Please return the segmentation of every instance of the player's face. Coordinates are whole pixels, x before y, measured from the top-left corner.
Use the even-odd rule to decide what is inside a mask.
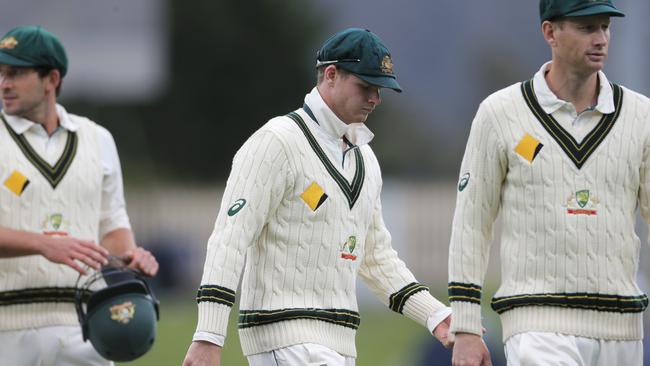
[[[608,53],[608,48],[610,37],[610,20],[608,15],[594,15],[596,16],[574,17],[569,17],[557,24],[555,32],[555,38],[557,42],[554,52],[554,63],[558,62],[580,74],[589,75],[601,70],[604,66]]]
[[[381,102],[379,87],[369,84],[352,74],[345,74],[337,71],[335,79],[333,93],[333,104],[332,109],[341,120],[348,124],[352,123],[365,122],[368,116]]]
[[[7,65],[0,65],[0,93],[2,100],[3,110],[6,114],[29,118],[33,113],[44,105],[46,89],[45,85],[46,80],[40,77],[37,71],[32,68],[18,67]]]

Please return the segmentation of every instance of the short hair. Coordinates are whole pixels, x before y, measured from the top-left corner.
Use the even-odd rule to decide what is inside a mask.
[[[316,71],[317,85],[321,83],[323,81],[324,77],[324,72],[325,68],[330,65],[324,65],[317,68]],[[337,72],[341,73],[343,77],[345,77],[351,73],[339,67],[335,66],[337,70]]]
[[[55,68],[39,66],[34,68],[38,74],[41,79],[49,75],[52,70]],[[61,77],[60,80],[59,84],[56,89],[56,94],[57,98],[60,95],[61,87],[63,81],[63,77]]]

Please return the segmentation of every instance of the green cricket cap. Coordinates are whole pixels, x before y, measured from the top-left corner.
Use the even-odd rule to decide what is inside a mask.
[[[377,35],[366,29],[354,28],[348,28],[334,35],[325,41],[317,53],[316,68],[333,64],[355,75],[370,84],[401,92],[402,88],[398,83],[395,76],[390,52]]]
[[[39,26],[20,26],[9,31],[0,41],[0,64],[25,67],[44,67],[56,69],[60,71],[62,78],[66,74],[68,66],[68,61],[64,47],[56,37],[46,29]]]
[[[611,0],[540,0],[539,9],[541,22],[556,19],[562,17],[574,17],[587,16],[601,14],[606,14],[612,16],[623,17],[626,15],[616,8]]]

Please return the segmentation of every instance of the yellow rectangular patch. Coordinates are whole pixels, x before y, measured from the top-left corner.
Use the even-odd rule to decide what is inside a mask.
[[[320,207],[325,201],[328,197],[322,188],[314,181],[301,195],[301,197],[306,204],[314,211]]]
[[[530,135],[527,132],[515,148],[515,152],[531,163],[535,158],[538,154],[543,146],[540,142]]]
[[[11,175],[5,180],[4,185],[12,192],[18,196],[20,196],[29,183],[29,180],[21,173],[17,171],[13,171]]]

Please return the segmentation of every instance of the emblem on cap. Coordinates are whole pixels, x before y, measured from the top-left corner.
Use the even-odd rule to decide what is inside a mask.
[[[135,306],[132,302],[128,301],[121,304],[114,305],[110,307],[111,319],[123,324],[127,324],[133,319],[135,311]]]
[[[384,73],[389,74],[393,74],[393,64],[391,60],[390,56],[387,55],[383,57],[381,64],[381,71]]]
[[[18,42],[15,37],[11,36],[5,38],[0,41],[0,49],[13,49],[18,43]]]

